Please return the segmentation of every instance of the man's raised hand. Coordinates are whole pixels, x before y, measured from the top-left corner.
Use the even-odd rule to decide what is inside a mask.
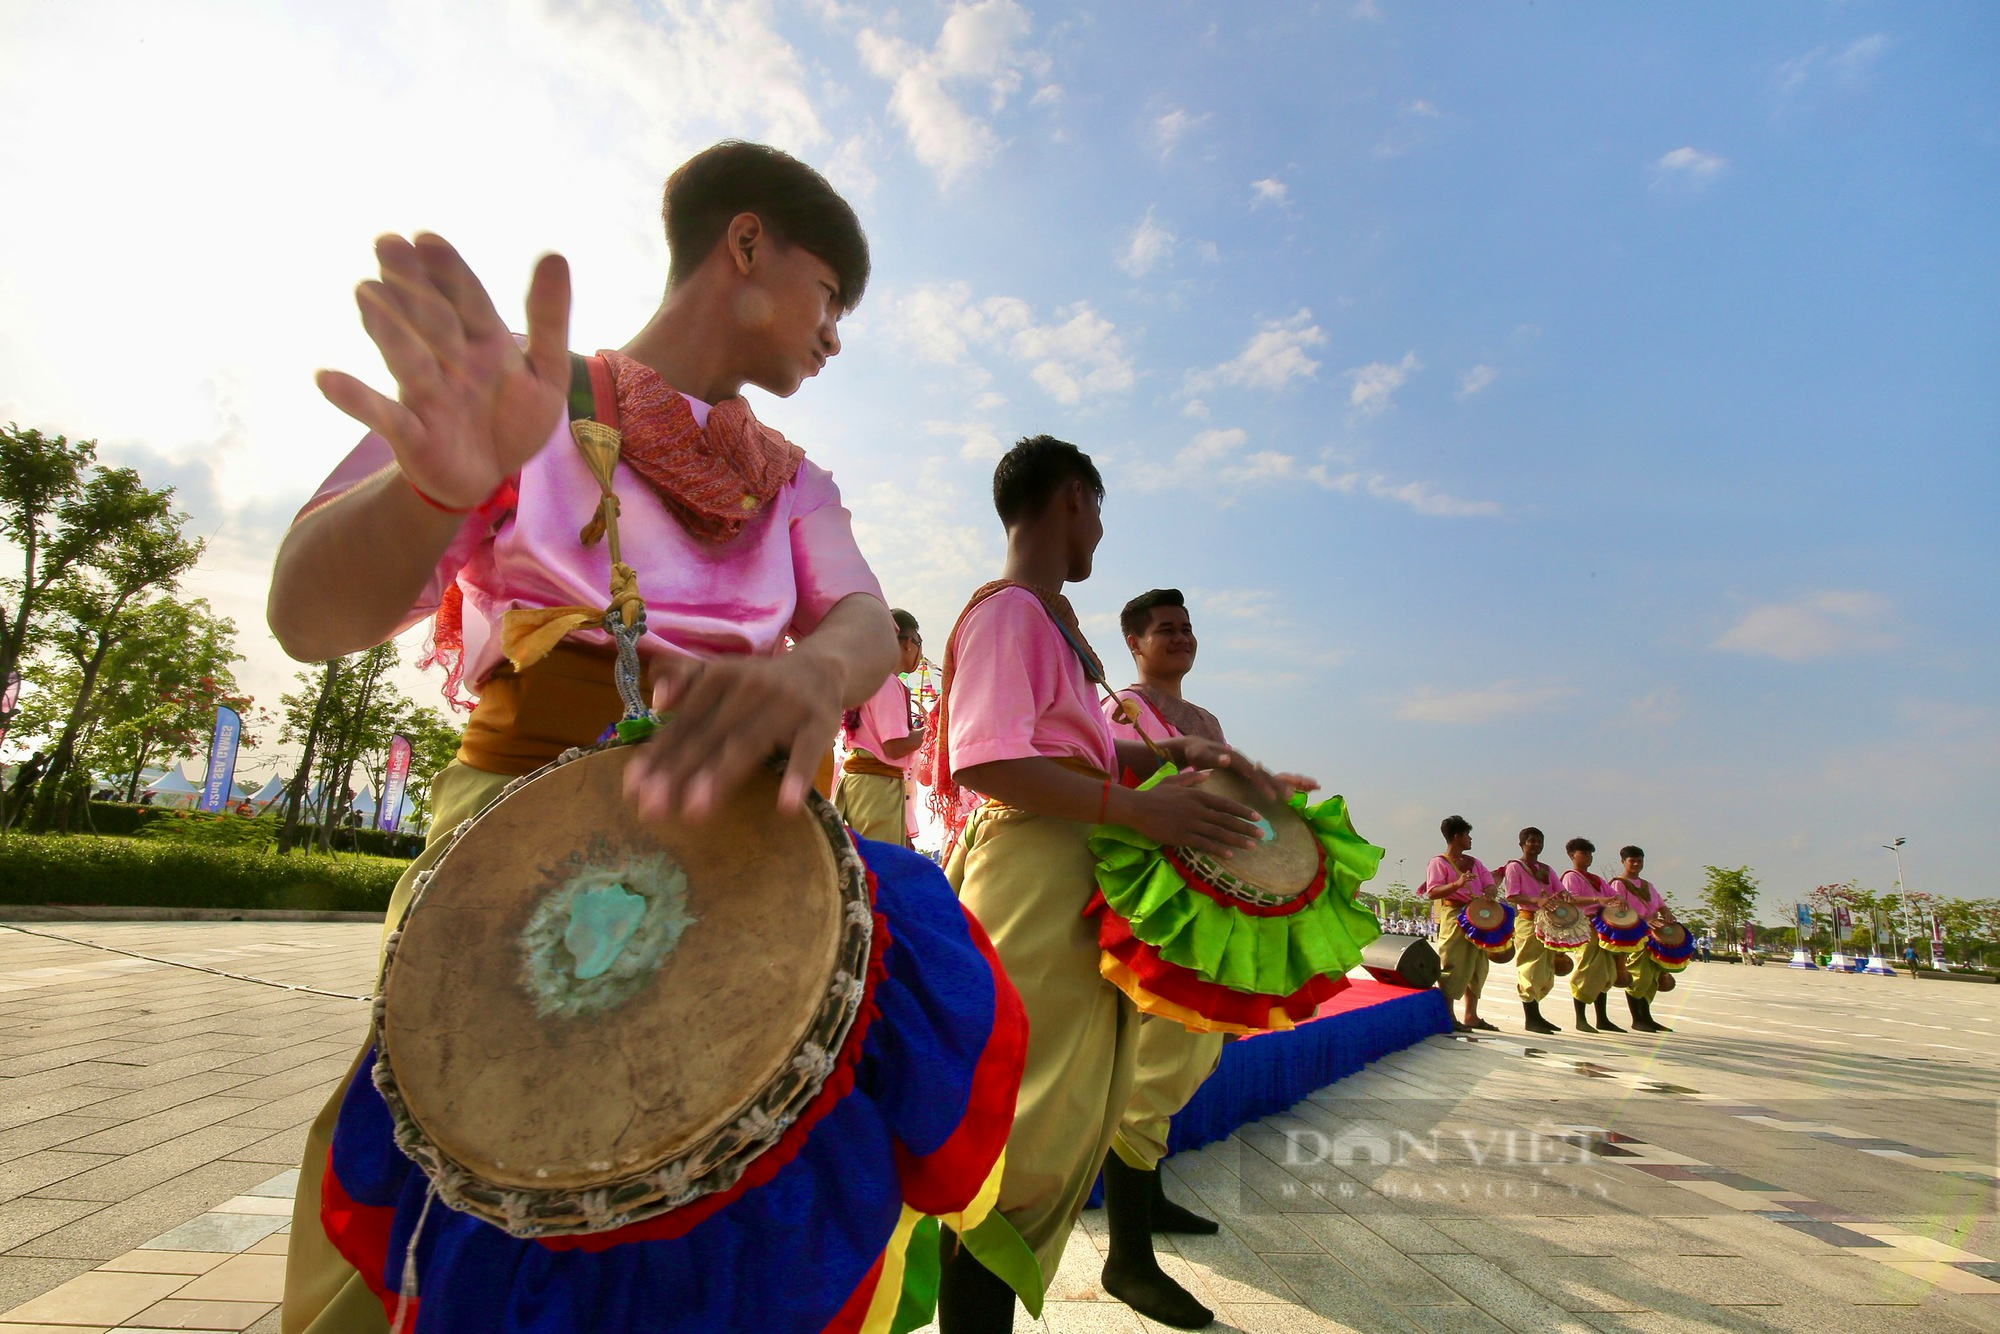
[[[570,281],[566,259],[550,253],[535,265],[526,303],[527,341],[523,349],[496,311],[484,287],[454,248],[440,236],[421,232],[413,240],[387,234],[375,243],[382,278],[361,283],[355,294],[364,325],[396,381],[398,396],[393,400],[341,371],[322,370],[316,378],[322,392],[335,406],[387,440],[410,484],[439,506],[466,510],[479,505],[538,452],[562,418],[569,387],[568,336]]]

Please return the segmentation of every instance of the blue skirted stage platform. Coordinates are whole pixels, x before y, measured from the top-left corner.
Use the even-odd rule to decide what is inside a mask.
[[[1168,1156],[1225,1139],[1238,1127],[1286,1109],[1382,1057],[1411,1046],[1432,1035],[1448,1035],[1453,1029],[1448,1000],[1434,987],[1419,991],[1368,980],[1350,980],[1349,987],[1319,1008],[1314,1019],[1294,1029],[1242,1038],[1224,1045],[1216,1071],[1169,1125]],[[1088,1206],[1102,1207],[1102,1180],[1093,1185]]]
[[[1225,1139],[1239,1126],[1284,1110],[1380,1058],[1413,1045],[1434,1034],[1450,1034],[1452,1025],[1448,1002],[1437,988],[1415,991],[1370,980],[1354,980],[1338,995],[1320,1007],[1314,1019],[1292,1030],[1246,1037],[1224,1045],[1218,1068],[1171,1123],[1168,1139],[1169,1155]]]

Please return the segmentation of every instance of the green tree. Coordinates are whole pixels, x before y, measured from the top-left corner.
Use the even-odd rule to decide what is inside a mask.
[[[313,772],[334,699],[349,660],[342,658],[325,661],[294,677],[304,689],[280,697],[281,740],[301,744],[301,754],[283,800],[283,818],[278,843],[279,853],[288,854],[297,844],[298,831],[303,820]]]
[[[0,432],[0,540],[18,552],[18,572],[0,580],[0,684],[19,671],[25,679],[50,598],[58,588],[82,576],[91,566],[119,559],[113,550],[132,528],[153,525],[166,514],[171,492],[149,490],[133,470],[95,467],[95,444],[10,425]],[[8,730],[18,707],[0,713],[0,729]],[[0,826],[11,817],[0,794]]]
[[[431,817],[431,782],[455,757],[463,730],[462,726],[433,708],[418,706],[405,724],[404,734],[412,743],[412,759],[409,784],[409,791],[413,807],[411,826],[421,828]]]
[[[107,658],[145,619],[137,614],[148,595],[168,595],[199,558],[205,544],[182,535],[187,516],[170,509],[171,488],[142,494],[157,505],[136,506],[144,515],[119,526],[90,556],[87,563],[76,565],[48,591],[47,600],[54,626],[47,636],[51,652],[74,663],[78,671],[75,693],[59,733],[37,800],[36,827],[49,828],[82,796],[87,797],[88,773],[78,773],[79,784],[70,782],[81,736],[94,722],[93,709]]]
[[[125,775],[123,799],[136,802],[143,769],[155,759],[201,753],[208,743],[218,706],[231,708],[243,719],[245,728],[240,744],[245,750],[258,743],[254,730],[260,721],[252,699],[240,692],[232,668],[242,658],[235,648],[235,624],[228,618],[215,616],[206,600],[160,599],[145,605],[133,618],[139,623],[112,653],[104,668],[102,723],[89,763],[101,772]]]

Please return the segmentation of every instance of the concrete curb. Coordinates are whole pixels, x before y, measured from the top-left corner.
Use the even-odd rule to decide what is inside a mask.
[[[183,908],[175,907],[68,905],[0,905],[0,921],[41,922],[88,921],[159,922],[214,922],[237,921],[270,922],[381,922],[384,914],[322,910]]]

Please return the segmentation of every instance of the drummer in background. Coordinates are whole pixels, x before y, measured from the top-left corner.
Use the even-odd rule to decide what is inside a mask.
[[[1194,1033],[1172,1019],[1141,1015],[1134,1089],[1111,1146],[1122,1162],[1151,1177],[1153,1232],[1205,1235],[1217,1233],[1219,1224],[1167,1199],[1157,1165],[1165,1156],[1169,1123],[1217,1067],[1223,1043],[1223,1033]],[[1198,645],[1181,591],[1155,588],[1130,600],[1121,611],[1120,626],[1139,679],[1103,702],[1113,738],[1137,744],[1191,735],[1224,745],[1225,737],[1215,716],[1184,698],[1181,683],[1195,662]]]
[[[1061,587],[1088,577],[1102,534],[1103,481],[1090,458],[1068,442],[1040,435],[1018,442],[996,466],[992,494],[1008,540],[1003,577],[978,589],[958,618],[944,654],[942,692],[926,752],[934,761],[933,809],[948,826],[962,821],[961,790],[969,787],[988,798],[957,835],[946,873],[984,927],[1021,995],[1030,1022],[1027,1059],[995,1215],[955,1246],[946,1238],[938,1305],[940,1334],[1009,1334],[1017,1292],[1035,1313],[1101,1165],[1111,1240],[1101,1279],[1104,1289],[1154,1321],[1179,1328],[1202,1328],[1213,1315],[1159,1267],[1151,1245],[1153,1179],[1108,1150],[1129,1106],[1138,1047],[1139,1011],[1101,973],[1097,933],[1082,912],[1095,886],[1096,858],[1085,841],[1094,823],[1120,823],[1162,844],[1190,846],[1223,857],[1256,841],[1255,811],[1192,785],[1192,772],[1139,792],[1116,781],[1123,769],[1149,774],[1159,762],[1142,744],[1114,741],[1095,695],[1105,676]],[[1170,759],[1183,770],[1232,767],[1278,796],[1270,776],[1227,746],[1184,735],[1162,743]]]
[[[647,325],[603,362],[624,440],[615,480],[627,559],[646,598],[646,632],[637,645],[655,708],[673,713],[627,769],[642,814],[703,816],[772,754],[789,754],[777,806],[796,813],[846,710],[870,700],[896,662],[895,627],[831,475],[753,417],[740,393],[746,382],[787,398],[842,350],[837,323],[860,299],[869,274],[868,244],[852,209],[817,172],[774,148],[730,141],[695,156],[668,179],[663,213],[671,258],[666,295]],[[380,277],[357,290],[364,324],[398,382],[394,400],[337,371],[318,375],[324,395],[371,430],[295,518],[279,550],[268,605],[269,625],[290,657],[315,663],[375,646],[435,613],[433,658],[447,665],[449,698],[464,680],[479,696],[456,759],[431,781],[434,838],[447,834],[516,779],[595,737],[623,711],[596,616],[530,668],[510,666],[512,615],[604,606],[609,554],[578,539],[602,497],[564,422],[572,385],[569,267],[559,255],[542,257],[528,289],[526,342],[511,335],[476,275],[440,236],[379,238]],[[295,1334],[383,1329],[384,1305],[326,1237],[319,1199],[341,1099],[338,1089],[308,1134],[287,1262],[284,1327]],[[493,1324],[510,1301],[527,1310],[563,1294],[533,1286],[554,1262],[521,1262],[517,1289],[493,1291]],[[395,887],[384,930],[397,928],[417,877],[441,848],[436,841]],[[727,1231],[742,1214],[731,1209],[696,1226]],[[490,1252],[534,1246],[493,1232]],[[836,1226],[846,1220],[800,1217],[787,1227]],[[718,1230],[719,1245],[765,1246]]]
[[[1606,889],[1607,902],[1614,897],[1623,898],[1646,922],[1674,922],[1674,917],[1663,896],[1651,883],[1643,878],[1644,851],[1636,845],[1628,845],[1620,849],[1621,874],[1610,881]],[[1648,951],[1642,949],[1634,955],[1629,965],[1630,981],[1625,985],[1633,1029],[1641,1032],[1668,1033],[1672,1029],[1653,1020],[1649,1005],[1658,991],[1663,971]]]
[[[1459,815],[1447,816],[1439,825],[1447,850],[1430,861],[1423,890],[1432,901],[1432,916],[1438,930],[1434,942],[1442,964],[1438,985],[1450,1001],[1464,1000],[1463,1020],[1453,1019],[1455,1032],[1498,1031],[1496,1027],[1478,1017],[1478,1001],[1491,965],[1488,956],[1463,931],[1457,918],[1462,907],[1477,897],[1494,897],[1496,882],[1489,870],[1470,853],[1472,825]]]
[[[1575,1012],[1575,1030],[1581,1033],[1626,1031],[1608,1017],[1606,996],[1620,969],[1620,958],[1602,948],[1591,931],[1571,975],[1570,986]],[[1562,874],[1562,890],[1588,914],[1597,912],[1607,895],[1604,880],[1589,870],[1594,860],[1594,843],[1578,836],[1569,840],[1564,849],[1572,861],[1572,869]],[[1595,1024],[1590,1020],[1589,1007],[1595,1005]]]
[[[1503,869],[1503,895],[1517,910],[1514,941],[1517,990],[1523,1004],[1527,1031],[1538,1034],[1553,1034],[1562,1030],[1542,1016],[1539,1003],[1553,990],[1554,976],[1553,955],[1536,933],[1534,918],[1538,909],[1561,892],[1560,875],[1539,859],[1546,840],[1540,828],[1526,827],[1518,835],[1521,857],[1509,861]]]
[[[912,759],[924,739],[923,720],[912,712],[910,692],[899,674],[914,671],[922,657],[922,638],[914,615],[896,608],[890,612],[896,626],[899,655],[898,667],[861,708],[848,712],[843,721],[849,747],[833,797],[834,804],[856,834],[879,841],[911,846],[907,809],[907,785]]]

